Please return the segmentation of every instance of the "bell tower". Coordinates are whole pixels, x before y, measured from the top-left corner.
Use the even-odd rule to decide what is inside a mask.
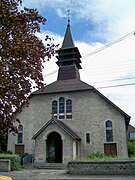
[[[57,80],[63,80],[76,79],[80,79],[80,76],[79,69],[82,69],[81,64],[80,66],[81,60],[80,61],[81,56],[80,53],[77,47],[75,47],[71,31],[70,24],[70,20],[68,19],[67,29],[66,30],[62,46],[59,51],[58,54],[57,58],[58,60],[56,63],[59,67],[58,75]]]

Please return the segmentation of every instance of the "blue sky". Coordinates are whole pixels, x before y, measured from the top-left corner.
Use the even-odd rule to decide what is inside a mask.
[[[111,100],[123,110],[128,114],[132,116],[131,120],[131,124],[135,125],[135,113],[134,109],[135,105],[135,85],[131,85],[133,83],[135,83],[135,35],[133,35],[135,31],[135,1],[133,0],[75,0],[24,0],[23,5],[30,8],[37,8],[42,16],[46,17],[47,21],[46,25],[42,29],[42,33],[38,34],[39,38],[44,39],[45,35],[48,34],[54,37],[56,43],[62,43],[63,37],[64,36],[67,24],[67,10],[70,9],[71,17],[70,15],[71,22],[71,26],[72,32],[76,46],[78,47],[81,53],[82,57],[82,66],[83,68],[80,72],[82,80],[92,85]],[[48,84],[56,80],[58,67],[55,63],[57,61],[55,57],[49,62],[45,62],[45,68],[43,72],[44,73],[45,83]],[[93,55],[87,55],[94,51],[105,46],[111,42],[115,42],[113,45]],[[124,84],[131,84],[125,86],[113,87],[109,86],[123,85]],[[122,39],[120,38],[128,34],[130,34]],[[102,87],[108,87],[106,88],[100,88]],[[119,42],[117,41],[122,40]]]
[[[64,30],[67,17],[67,10],[70,9],[71,11],[71,15],[72,29],[74,36],[75,40],[79,40],[88,42],[110,42],[110,41],[135,29],[135,26],[133,22],[135,14],[134,10],[135,4],[134,0],[122,0],[119,2],[116,0],[75,0],[77,1],[69,0],[33,0],[24,0],[22,3],[28,7],[35,8],[39,10],[40,14],[47,18],[47,23],[44,29],[54,32],[58,34],[63,35]]]

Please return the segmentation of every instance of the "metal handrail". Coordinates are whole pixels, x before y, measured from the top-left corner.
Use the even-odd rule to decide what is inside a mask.
[[[32,163],[33,155],[31,154],[29,154],[23,158],[23,167],[24,167],[29,164]]]

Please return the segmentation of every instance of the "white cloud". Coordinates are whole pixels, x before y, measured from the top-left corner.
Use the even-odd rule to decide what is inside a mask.
[[[85,59],[82,59],[82,62],[83,70],[80,71],[82,80],[83,80],[89,84],[90,84],[97,88],[99,87],[103,87],[112,86],[118,85],[135,83],[135,55],[134,52],[135,42],[134,35],[131,35],[126,39],[100,52],[96,54]],[[135,85],[130,85],[128,86],[117,87],[111,88],[99,89],[100,93],[101,92],[127,113],[132,116],[131,123],[131,124],[135,125],[135,115],[134,111],[135,103]],[[79,47],[81,54],[89,53],[90,52],[94,49],[96,49],[96,47],[92,47],[89,45],[84,43],[78,43],[77,47]],[[118,79],[124,79],[120,81],[113,81],[98,83],[91,83],[93,82],[111,80],[115,80]],[[129,78],[134,78],[134,79],[127,79]],[[98,44],[97,47],[98,49]]]
[[[94,86],[95,88],[102,87],[124,84],[128,84],[133,83],[135,82],[135,79],[125,79],[128,78],[135,77],[135,58],[134,51],[135,43],[134,36],[131,36],[126,39],[96,54],[85,59],[82,58],[82,64],[81,64],[83,68],[84,69],[80,70],[81,78],[83,81]],[[135,86],[124,86],[120,87],[108,88],[98,90],[111,100],[123,110],[128,114],[132,116],[131,123],[131,124],[135,125],[135,116],[134,112],[135,102]],[[56,64],[54,63],[58,60],[54,57],[50,62],[46,62],[44,72],[45,82],[48,84],[56,80],[57,78],[58,68]],[[75,42],[76,46],[78,47],[82,57],[90,52],[92,52],[96,49],[104,45],[100,43],[98,43],[93,46],[84,42]],[[55,34],[51,35],[53,36],[55,40],[61,44],[63,39],[62,37],[56,34],[54,35]],[[120,78],[124,80],[118,81],[112,81],[106,82],[94,83],[92,82],[121,79]],[[52,34],[50,31],[49,34]]]
[[[134,11],[135,4],[135,0],[122,0],[118,1],[114,0],[92,0],[94,1],[86,0],[78,0],[74,1],[70,0],[54,0],[50,1],[46,0],[24,0],[26,5],[37,8],[41,11],[45,11],[45,8],[49,8],[50,10],[54,10],[59,17],[65,17],[67,9],[71,9],[72,21],[82,21],[79,23],[87,23],[92,22],[95,26],[94,32],[96,39],[101,37],[109,42],[131,32],[135,29],[135,9]],[[82,60],[82,65],[83,69],[80,72],[82,80],[97,87],[114,85],[118,84],[131,83],[135,82],[135,79],[129,80],[114,81],[101,83],[93,83],[91,82],[123,78],[135,77],[135,55],[134,51],[135,43],[135,35],[131,35],[126,39],[94,55]],[[135,86],[123,86],[123,87],[99,89],[102,93],[108,97],[122,109],[130,115],[132,116],[131,124],[135,125],[135,115],[134,111],[135,103]],[[46,62],[44,71],[45,81],[47,84],[52,82],[57,79],[57,74],[58,66],[54,63],[58,60],[54,57],[50,62]],[[103,44],[99,43],[97,39],[97,43],[93,45],[83,42],[74,42],[79,49],[82,55],[83,56],[89,53],[98,48],[103,46]],[[50,32],[46,33],[52,34],[56,41],[56,43],[61,43],[63,38],[57,34]],[[41,38],[43,38],[45,33],[43,33]]]
[[[134,9],[135,5],[135,1],[133,0],[119,0],[121,1],[115,0],[92,0],[94,1],[88,0],[75,0],[77,1],[70,0],[64,1],[66,0],[54,0],[50,1],[46,0],[33,0],[35,1],[29,0],[24,0],[24,4],[27,6],[37,8],[44,13],[46,13],[46,9],[49,9],[54,11],[60,18],[67,16],[67,10],[70,9],[71,11],[72,20],[75,21],[80,21],[86,23],[92,22],[95,27],[94,32],[95,30],[96,38],[101,38],[101,37],[109,42],[110,41],[120,36],[135,30],[135,24],[134,26],[135,18],[135,11]]]
[[[57,10],[56,8],[56,12],[59,17],[67,17],[67,14],[63,12],[59,7]]]

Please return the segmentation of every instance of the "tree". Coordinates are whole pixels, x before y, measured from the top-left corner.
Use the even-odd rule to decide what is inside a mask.
[[[46,39],[46,47],[42,41],[37,38],[35,34],[36,32],[40,32],[40,24],[46,24],[46,19],[40,15],[37,9],[32,9],[24,8],[21,10],[19,10],[21,6],[22,2],[21,0],[1,0],[0,7],[0,138],[6,137],[7,131],[13,132],[17,132],[16,126],[15,128],[14,123],[17,120],[13,114],[15,111],[22,112],[22,104],[29,104],[28,96],[32,89],[33,81],[40,89],[44,87],[42,72],[42,68],[43,68],[42,64],[45,60],[46,57],[48,61],[54,53],[55,55],[55,50],[56,46],[52,42],[50,37],[46,35],[45,41]]]

